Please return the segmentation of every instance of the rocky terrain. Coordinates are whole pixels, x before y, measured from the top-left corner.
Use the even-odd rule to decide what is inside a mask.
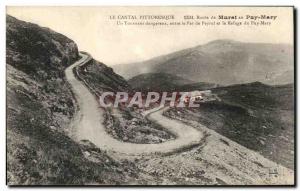
[[[76,104],[69,86],[65,81],[64,76],[64,69],[78,59],[78,53],[76,44],[71,40],[64,36],[46,28],[42,28],[37,25],[21,21],[7,15],[6,65],[7,71],[7,103],[6,107],[7,111],[7,181],[8,185],[49,185],[70,184],[74,185],[79,184],[118,184],[127,182],[135,179],[138,171],[133,169],[135,169],[134,164],[126,161],[121,163],[116,161],[88,141],[78,142],[73,141],[68,135],[70,121],[77,109]]]
[[[206,44],[164,55],[142,62],[138,63],[117,65],[113,66],[114,71],[127,79],[129,79],[140,74],[151,73],[166,73],[174,75],[196,82],[204,82],[225,85],[247,83],[257,81],[269,84],[282,84],[293,83],[293,68],[294,64],[293,59],[293,48],[291,45],[281,44],[247,43],[230,40],[216,40]]]
[[[159,125],[155,123],[150,121],[146,118],[137,112],[132,109],[128,108],[117,109],[115,108],[107,108],[105,116],[105,125],[109,133],[115,138],[121,140],[125,142],[140,143],[144,144],[147,143],[161,143],[169,140],[174,139],[174,135],[163,128]]]
[[[127,64],[113,66],[115,71],[129,79],[128,83],[137,90],[146,91],[189,91],[211,89],[222,100],[201,104],[201,108],[187,109],[172,109],[165,113],[168,117],[195,121],[206,126],[248,148],[259,152],[264,156],[289,168],[294,169],[294,104],[293,46],[282,44],[244,43],[231,40],[216,40],[203,45],[160,56],[140,63]],[[136,68],[130,71],[129,68]]]
[[[294,171],[272,161],[267,159],[258,153],[245,147],[233,141],[210,129],[198,122],[187,119],[171,116],[168,118],[162,115],[168,108],[159,109],[159,107],[142,112],[148,119],[157,123],[176,135],[175,140],[170,141],[158,144],[126,143],[113,138],[105,131],[105,127],[98,123],[103,121],[103,109],[98,108],[93,92],[87,83],[81,84],[71,71],[89,57],[83,54],[83,59],[67,68],[66,73],[67,78],[71,85],[79,102],[82,113],[77,116],[79,122],[75,124],[78,131],[78,137],[86,138],[90,140],[98,146],[105,149],[109,154],[115,158],[122,159],[129,159],[137,165],[137,169],[141,172],[138,179],[141,183],[142,179],[145,184],[169,185],[185,184],[190,185],[194,184],[209,185],[219,184],[223,185],[227,184],[232,185],[261,185],[276,184],[283,185],[293,184],[294,180]]]
[[[105,126],[107,131],[114,137],[125,142],[140,143],[160,143],[175,137],[173,135],[167,132],[161,127],[159,125],[148,120],[141,115],[137,109],[133,108],[119,107],[121,108],[105,108]],[[132,87],[120,76],[114,73],[113,70],[102,63],[92,60],[92,61],[82,66],[78,67],[78,73],[82,79],[86,81],[93,90],[99,95],[105,91],[117,92],[118,91],[124,91],[129,93],[133,91]]]
[[[146,156],[138,160],[137,164],[139,169],[145,174],[156,177],[156,183],[166,185],[250,185],[266,185],[270,184],[275,185],[285,185],[292,184],[294,174],[292,170],[285,168],[262,157],[255,152],[209,129],[197,122],[176,116],[176,120],[179,120],[194,127],[205,134],[205,136],[199,145],[191,148],[162,156]]]
[[[213,102],[197,109],[181,111],[172,109],[161,115],[162,111],[157,112],[148,119],[136,108],[128,109],[124,108],[106,109],[103,116],[96,101],[98,95],[105,91],[123,91],[130,92],[135,91],[124,79],[107,66],[93,59],[83,66],[77,65],[81,59],[76,44],[66,37],[51,30],[7,16],[7,40],[6,44],[7,90],[7,185],[133,185],[265,185],[271,184],[290,185],[294,183],[294,172],[291,165],[292,147],[291,135],[293,104],[290,100],[293,96],[293,87],[288,85],[275,87],[258,83],[224,87],[218,87],[212,90],[222,99],[217,103]],[[177,148],[171,152],[154,152],[146,154],[134,155],[124,152],[132,149],[123,145],[139,147],[142,152],[150,145],[159,148],[167,143]],[[197,138],[197,143],[179,148],[173,144],[177,137],[164,128],[168,126],[169,130],[175,125],[186,141],[186,135]],[[73,123],[78,119],[73,116],[85,119],[97,119],[78,122],[82,134],[95,135],[93,140],[83,139],[79,140],[74,137]],[[119,151],[108,149],[103,145],[97,145],[103,138],[103,132],[109,135],[107,140],[114,143],[111,147],[118,146]],[[186,84],[179,84],[180,88],[193,89],[205,84],[198,83]],[[270,152],[275,153],[281,159],[273,163],[273,156]],[[277,138],[285,140],[282,147],[276,144]],[[78,90],[85,90],[83,94],[79,100]],[[259,146],[252,149],[246,141]],[[94,127],[105,125],[102,132]],[[249,139],[238,138],[245,133]],[[191,79],[178,75],[180,79]],[[282,155],[278,152],[286,148]],[[250,125],[258,128],[251,130]],[[170,56],[160,59],[168,60]],[[276,136],[270,140],[266,137]],[[283,162],[285,155],[287,163]],[[103,125],[100,119],[104,118]],[[165,119],[159,121],[153,119]],[[227,135],[222,129],[226,129]]]
[[[294,170],[294,105],[293,101],[294,93],[294,89],[292,84],[281,86],[270,86],[257,82],[254,83],[217,88],[213,89],[213,93],[217,94],[221,101],[202,103],[199,108],[181,109],[172,109],[165,113],[168,116],[183,118],[189,121],[195,121],[208,127],[209,128],[250,149],[258,152],[264,156],[289,168]]]
[[[91,88],[95,90],[98,94],[100,94],[105,91],[117,92],[118,91],[130,92],[132,88],[131,87],[122,76],[119,75],[114,73],[113,69],[100,62],[93,59],[91,61],[84,65],[77,68],[78,73],[82,79],[83,79],[88,83]]]

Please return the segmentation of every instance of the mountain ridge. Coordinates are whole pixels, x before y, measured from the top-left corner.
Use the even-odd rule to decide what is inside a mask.
[[[230,40],[215,40],[203,45],[199,45],[194,47],[185,49],[168,54],[159,56],[145,61],[136,63],[111,66],[117,74],[118,73],[127,79],[143,73],[167,73],[176,75],[193,81],[214,83],[223,85],[227,85],[241,83],[248,83],[254,81],[260,81],[269,84],[281,84],[286,82],[291,83],[291,80],[285,76],[293,75],[293,49],[291,45],[285,44],[259,43],[247,43]]]
[[[126,173],[124,169],[134,169],[132,162],[121,163],[115,160],[87,140],[74,141],[70,124],[74,114],[79,110],[70,86],[65,80],[64,69],[78,59],[78,50],[75,42],[64,36],[49,29],[27,22],[22,21],[7,15],[6,20],[7,27],[6,32],[6,100],[6,137],[7,175],[6,180],[8,185],[62,185],[107,184],[120,184],[132,180],[132,176],[138,174],[136,170]],[[111,69],[103,64],[98,64],[103,75],[109,75],[111,80],[114,74]],[[123,78],[116,76],[121,87],[126,86],[126,81],[122,82]]]

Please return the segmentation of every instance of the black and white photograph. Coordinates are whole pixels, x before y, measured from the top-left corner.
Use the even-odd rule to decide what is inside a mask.
[[[182,186],[295,186],[296,166],[296,116],[295,85],[296,81],[295,48],[295,8],[291,6],[190,6],[6,6],[5,20],[6,100],[6,186]]]

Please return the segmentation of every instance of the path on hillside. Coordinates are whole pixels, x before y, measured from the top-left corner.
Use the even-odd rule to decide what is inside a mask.
[[[65,70],[66,79],[71,85],[80,109],[75,118],[73,126],[75,126],[76,132],[76,136],[80,141],[85,139],[90,141],[100,148],[119,152],[132,155],[155,153],[166,153],[175,151],[179,149],[194,145],[199,143],[203,137],[203,133],[192,127],[175,120],[166,117],[162,115],[163,111],[168,108],[156,108],[149,111],[146,114],[149,119],[159,124],[175,135],[176,139],[157,144],[140,144],[124,142],[117,140],[107,133],[103,124],[104,118],[104,111],[100,108],[96,98],[82,82],[76,78],[73,72],[73,68],[86,63],[92,58],[88,55],[82,54],[80,52],[81,59],[76,62]]]
[[[123,142],[113,138],[106,131],[103,125],[104,117],[103,118],[104,111],[100,108],[96,99],[83,82],[78,80],[75,76],[73,72],[74,67],[84,64],[91,60],[90,55],[80,54],[82,58],[66,69],[65,73],[67,80],[70,84],[74,93],[79,106],[79,110],[74,118],[72,125],[75,130],[76,137],[79,141],[84,139],[90,141],[103,150],[112,151],[132,156],[144,154],[157,153],[166,153],[176,151],[179,149],[198,144],[201,140],[205,140],[205,146],[201,150],[201,154],[199,154],[204,161],[208,161],[213,166],[206,166],[206,171],[208,171],[208,176],[216,177],[220,177],[230,184],[245,184],[245,180],[250,181],[246,184],[253,184],[257,185],[264,184],[277,184],[290,185],[294,183],[294,171],[277,164],[265,158],[258,153],[244,147],[204,126],[200,124],[200,131],[191,126],[199,126],[199,124],[193,125],[168,118],[162,115],[166,107],[156,108],[143,113],[149,120],[154,121],[162,126],[177,136],[177,138],[163,143],[155,144],[140,144]],[[275,177],[270,177],[269,172],[270,169],[276,169],[280,173]],[[187,159],[185,162],[192,166],[193,157]],[[209,137],[205,139],[202,132],[208,133]],[[149,162],[150,168],[154,163]],[[221,140],[225,140],[227,144],[224,144]],[[197,166],[200,161],[196,161]],[[222,167],[221,170],[217,167]]]

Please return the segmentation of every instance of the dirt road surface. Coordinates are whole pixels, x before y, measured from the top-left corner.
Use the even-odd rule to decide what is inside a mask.
[[[294,183],[294,171],[267,159],[258,153],[246,148],[206,127],[201,124],[194,124],[190,121],[172,119],[162,115],[167,108],[161,107],[155,108],[144,112],[143,115],[150,120],[159,124],[175,135],[176,139],[157,144],[139,144],[123,142],[113,138],[106,132],[103,124],[104,118],[103,116],[104,112],[99,106],[95,96],[91,93],[84,83],[76,78],[73,72],[73,68],[79,65],[84,64],[91,59],[89,55],[81,54],[82,58],[69,67],[65,71],[66,79],[70,83],[79,106],[79,110],[76,115],[72,123],[73,129],[75,129],[75,136],[78,141],[83,140],[89,140],[101,149],[115,153],[119,153],[118,156],[124,154],[127,156],[138,156],[150,154],[147,160],[136,164],[147,173],[151,173],[160,174],[169,181],[175,178],[181,178],[185,176],[183,172],[188,173],[192,172],[197,174],[200,170],[206,173],[199,178],[193,179],[186,177],[187,180],[191,179],[193,183],[203,184],[203,178],[206,180],[214,180],[210,184],[218,183],[222,179],[227,184],[236,185],[253,184],[257,185],[274,184],[289,185]],[[172,153],[169,155],[163,156],[155,155],[159,153]],[[274,176],[272,173],[274,169],[279,173]],[[188,151],[184,150],[185,147],[190,147]],[[180,171],[177,172],[178,167],[180,167]],[[173,168],[174,172],[171,172]]]
[[[154,153],[166,153],[175,151],[181,148],[192,146],[200,142],[203,136],[202,132],[190,126],[168,118],[162,115],[164,109],[160,108],[155,108],[146,114],[148,118],[158,123],[176,136],[176,139],[158,144],[139,144],[122,142],[110,136],[105,130],[103,123],[104,119],[103,115],[104,113],[94,96],[83,83],[76,78],[73,72],[73,68],[85,63],[90,60],[89,56],[81,53],[82,58],[66,69],[65,74],[68,81],[71,85],[80,109],[73,124],[76,130],[76,137],[81,140],[85,139],[91,141],[100,148],[107,150],[110,150],[131,155],[136,155]]]

